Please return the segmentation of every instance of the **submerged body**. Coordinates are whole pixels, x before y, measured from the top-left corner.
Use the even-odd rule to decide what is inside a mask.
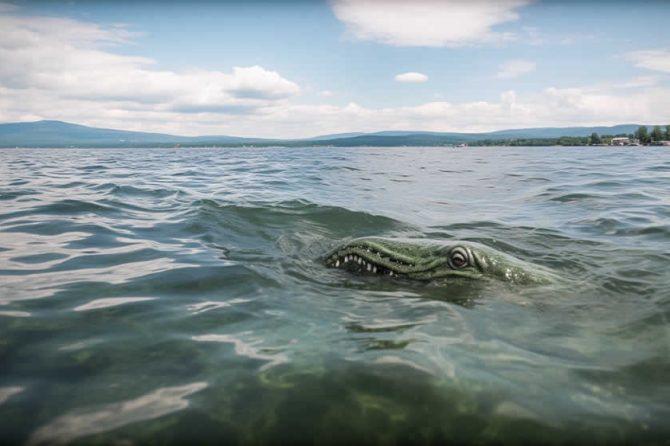
[[[552,273],[481,244],[470,242],[448,242],[420,239],[396,239],[376,237],[366,237],[352,240],[338,247],[327,256],[325,262],[328,267],[341,268],[353,272],[419,280],[430,280],[456,278],[481,279],[495,279],[517,284],[541,284],[553,282],[555,277]]]

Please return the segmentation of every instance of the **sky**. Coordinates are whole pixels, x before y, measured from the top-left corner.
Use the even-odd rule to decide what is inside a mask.
[[[32,1],[0,2],[0,123],[52,119],[93,126],[184,135],[220,135],[289,138],[346,132],[407,130],[475,132],[527,127],[613,125],[625,123],[670,124],[670,1],[431,0],[388,0],[216,1],[134,1]]]

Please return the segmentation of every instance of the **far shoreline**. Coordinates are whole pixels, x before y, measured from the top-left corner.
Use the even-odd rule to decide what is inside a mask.
[[[602,146],[613,147],[670,146],[670,124],[663,127],[655,124],[650,132],[646,125],[624,124],[608,127],[541,128],[503,130],[486,133],[457,133],[414,131],[388,131],[360,134],[338,134],[324,135],[312,138],[255,138],[218,135],[192,137],[90,127],[58,121],[43,121],[0,124],[0,148],[98,148],[102,149],[125,148],[288,148],[384,147],[388,148],[401,147],[465,148],[472,147],[569,147]]]
[[[554,148],[558,149],[581,148],[624,149],[639,149],[659,147],[670,147],[670,144],[659,144],[631,145],[627,146],[621,145],[563,145],[559,144],[549,145],[529,145],[493,144],[491,145],[468,145],[464,146],[446,145],[406,145],[382,146],[366,145],[354,146],[298,145],[283,146],[279,145],[231,145],[209,146],[149,146],[145,145],[137,146],[32,146],[4,147],[0,146],[0,150],[60,150],[64,149],[73,150],[129,150],[160,149],[164,150],[209,149],[280,149],[284,150],[299,149],[454,149],[467,150],[483,148],[499,149],[518,148]]]

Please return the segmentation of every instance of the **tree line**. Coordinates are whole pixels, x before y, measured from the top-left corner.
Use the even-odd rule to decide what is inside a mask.
[[[664,131],[661,126],[655,125],[650,133],[646,126],[641,126],[632,134],[625,135],[625,134],[610,136],[612,135],[606,135],[600,136],[594,132],[589,139],[589,144],[593,145],[596,144],[601,144],[618,136],[629,137],[627,138],[638,140],[640,144],[649,144],[658,143],[662,141],[670,141],[670,125],[666,125]]]

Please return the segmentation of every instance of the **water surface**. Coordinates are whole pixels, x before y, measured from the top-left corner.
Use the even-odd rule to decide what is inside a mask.
[[[502,442],[658,442],[670,434],[670,157],[664,148],[579,148],[124,149],[114,150],[42,149],[0,149],[0,436],[5,442],[56,443],[228,441],[249,443],[314,442]],[[318,258],[343,238],[368,235],[473,240],[558,272],[566,283],[539,287],[514,287],[500,283],[415,283],[357,276],[323,267]]]

